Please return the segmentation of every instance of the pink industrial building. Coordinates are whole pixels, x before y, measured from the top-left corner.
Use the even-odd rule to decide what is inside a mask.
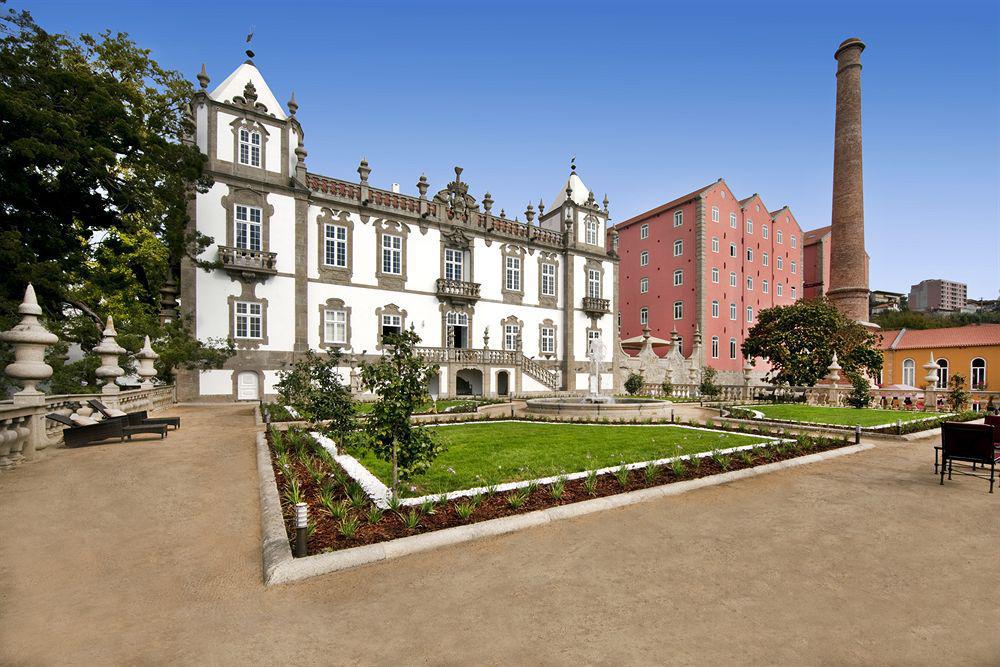
[[[803,232],[803,297],[809,299],[825,296],[830,284],[831,248],[832,228],[830,225],[816,229]],[[866,251],[864,263],[865,284],[868,284],[869,256]]]
[[[773,306],[791,304],[803,295],[802,230],[788,206],[770,211],[757,193],[739,201],[722,178],[714,183],[615,225],[620,259],[619,323],[621,339],[638,336],[647,325],[654,336],[670,340],[675,331],[680,338],[682,355],[690,356],[696,333],[700,331],[704,355],[703,364],[724,371],[740,371],[745,363],[739,348],[760,311]]]

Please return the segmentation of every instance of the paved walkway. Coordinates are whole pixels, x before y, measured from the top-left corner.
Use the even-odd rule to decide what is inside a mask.
[[[215,663],[569,663],[998,664],[1000,658],[1000,586],[997,569],[1000,534],[1000,493],[988,495],[983,480],[959,478],[942,488],[931,474],[931,441],[884,445],[864,453],[542,527],[268,590],[260,584],[258,502],[251,413],[247,406],[177,407],[185,426],[165,440],[57,451],[0,479],[0,664]]]

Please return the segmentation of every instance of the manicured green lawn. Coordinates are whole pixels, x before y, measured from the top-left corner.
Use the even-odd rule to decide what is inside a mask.
[[[473,399],[443,399],[437,401],[436,408],[438,413],[443,413],[449,408],[460,405],[470,403],[481,405],[498,402],[496,401],[485,401]],[[360,402],[356,404],[356,413],[361,414],[366,414],[371,412],[374,402]],[[431,413],[435,407],[431,401],[428,401],[418,407],[414,414],[420,414]]]
[[[447,451],[437,458],[429,470],[412,480],[402,495],[414,496],[570,473],[664,458],[681,454],[722,449],[761,442],[761,437],[690,429],[677,426],[585,425],[518,422],[499,422],[438,427],[433,430],[447,444]],[[391,481],[391,466],[377,459],[369,452],[354,455],[385,484]]]
[[[860,425],[864,427],[895,423],[898,419],[907,422],[936,416],[938,413],[928,413],[917,411],[904,411],[814,406],[799,404],[779,404],[775,405],[762,405],[746,406],[746,409],[756,410],[773,419],[835,425],[851,426]]]

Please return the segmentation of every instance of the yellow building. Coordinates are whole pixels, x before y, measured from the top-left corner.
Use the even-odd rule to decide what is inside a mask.
[[[948,378],[956,374],[964,376],[968,390],[1000,392],[1000,324],[976,324],[958,327],[919,330],[907,329],[882,331],[883,365],[881,387],[896,385],[924,388],[927,371],[924,367],[929,361],[936,362],[939,388],[947,387]]]

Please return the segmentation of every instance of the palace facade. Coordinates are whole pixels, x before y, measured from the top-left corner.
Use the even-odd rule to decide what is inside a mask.
[[[619,349],[616,325],[618,258],[604,246],[608,198],[599,204],[574,169],[549,208],[528,206],[523,221],[495,213],[489,192],[477,201],[457,166],[453,180],[433,194],[426,176],[419,177],[416,197],[370,184],[371,167],[362,159],[356,180],[343,180],[308,172],[303,132],[294,95],[284,111],[257,68],[249,59],[212,91],[204,68],[190,109],[197,129],[191,139],[207,157],[206,172],[215,182],[207,192],[194,194],[190,207],[190,229],[215,240],[197,259],[214,264],[206,270],[185,258],[181,268],[181,308],[200,340],[232,338],[238,351],[221,369],[180,372],[177,391],[182,399],[256,400],[273,396],[280,372],[307,349],[344,351],[342,373],[359,391],[357,365],[380,356],[386,334],[412,328],[421,336],[421,353],[441,369],[429,390],[442,396],[533,394],[588,390],[587,341],[599,337],[607,342],[602,388],[613,389],[612,356]]]

